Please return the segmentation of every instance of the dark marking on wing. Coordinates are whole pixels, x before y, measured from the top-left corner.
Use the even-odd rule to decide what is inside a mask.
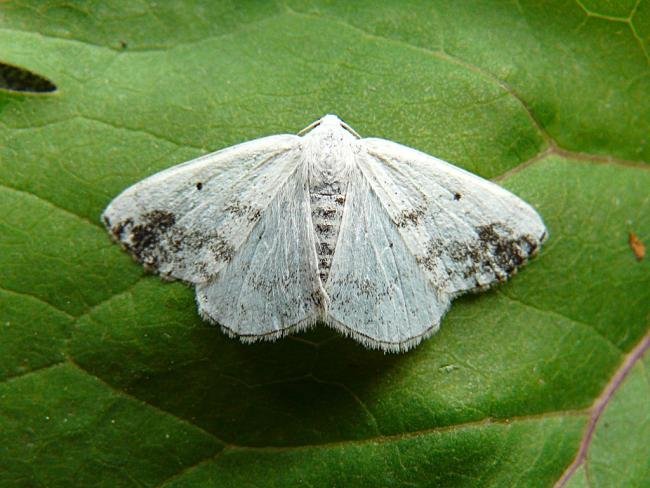
[[[123,221],[111,226],[110,229],[111,234],[115,239],[119,241],[123,240],[126,232],[126,229],[130,229],[133,225],[133,220],[130,218],[128,218]],[[105,222],[110,226],[110,221],[106,217]]]
[[[234,215],[239,217],[246,216],[248,220],[252,222],[256,220],[260,217],[261,213],[261,209],[248,204],[245,204],[236,200],[225,207],[224,210],[225,213],[230,213]]]
[[[231,261],[234,255],[235,251],[234,247],[226,241],[221,235],[218,234],[210,238],[210,249],[213,255],[217,261],[227,262]]]
[[[457,193],[454,193],[453,197],[455,201],[457,201],[461,199],[462,195],[460,193],[456,192]]]
[[[189,265],[194,268],[193,272],[200,276],[209,277],[206,263],[200,260],[190,263],[185,263],[179,256],[184,253],[199,255],[202,249],[207,248],[216,262],[228,262],[233,258],[235,251],[234,247],[217,231],[206,234],[176,226],[176,218],[173,213],[162,210],[156,210],[143,215],[142,221],[136,224],[132,218],[128,218],[111,226],[110,220],[105,217],[104,222],[109,228],[113,237],[138,261],[150,270],[157,270],[162,263],[174,263],[177,269],[186,269]]]
[[[398,227],[403,228],[409,226],[415,226],[419,224],[420,219],[425,213],[426,209],[420,206],[409,210],[403,210],[400,214],[395,221],[395,223]]]
[[[519,235],[515,237],[513,230],[501,223],[493,223],[476,227],[475,231],[478,239],[470,242],[449,242],[439,238],[432,238],[428,243],[425,255],[417,258],[418,263],[430,271],[436,269],[440,264],[439,259],[443,256],[449,257],[462,271],[464,280],[485,273],[493,273],[498,281],[504,281],[532,256],[537,252],[539,244],[537,239],[529,235]],[[452,272],[449,268],[446,273],[451,277]]]
[[[201,189],[202,191],[203,186],[202,182],[197,182],[196,185],[196,189],[200,191]]]
[[[335,300],[341,303],[351,303],[349,298],[344,299],[341,295],[343,289],[351,289],[355,290],[355,295],[361,295],[373,300],[374,301],[390,295],[394,293],[394,290],[388,285],[372,281],[366,277],[362,278],[356,277],[347,276],[343,277],[339,277],[336,281],[334,289],[336,290],[331,297],[332,300]]]
[[[113,226],[111,230],[114,237],[122,242],[138,261],[148,265],[155,266],[158,261],[158,257],[154,251],[163,237],[174,224],[176,219],[174,215],[170,212],[160,210],[156,210],[143,215],[143,222],[135,225],[133,219],[129,218]]]
[[[483,248],[492,250],[491,255],[495,257],[496,263],[500,269],[509,274],[526,261],[528,257],[536,251],[538,245],[531,236],[524,235],[514,239],[508,237],[512,231],[506,230],[505,235],[498,232],[499,226],[496,224],[481,226],[477,228],[478,234],[483,244]],[[488,261],[488,265],[492,265],[492,261]]]

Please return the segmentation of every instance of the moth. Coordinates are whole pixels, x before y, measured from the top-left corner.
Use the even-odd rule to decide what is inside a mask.
[[[406,351],[436,332],[452,300],[463,293],[480,291],[505,280],[537,252],[548,234],[540,215],[521,199],[497,185],[432,156],[388,140],[362,137],[335,115],[326,115],[295,135],[274,135],[242,143],[173,167],[140,181],[115,198],[101,216],[111,235],[144,266],[167,279],[177,279],[194,285],[200,317],[221,326],[225,333],[246,342],[272,340],[323,322],[368,347],[391,352]]]

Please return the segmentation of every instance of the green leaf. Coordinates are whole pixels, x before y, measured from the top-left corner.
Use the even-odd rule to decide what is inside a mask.
[[[650,346],[650,338],[646,337],[634,350],[594,407],[589,426],[578,455],[572,466],[566,472],[563,480],[568,487],[595,486],[642,486],[647,483],[650,466],[650,421],[648,417],[648,405],[650,405],[650,385],[648,378],[649,357],[643,355]]]
[[[650,477],[650,395],[647,350],[650,346],[650,259],[638,261],[627,243],[630,231],[650,244],[650,97],[650,1],[508,2],[232,2],[55,2],[47,0],[2,3],[0,27],[0,486],[403,486],[586,486],[639,485]],[[370,351],[324,327],[270,344],[243,345],[198,319],[192,288],[149,276],[111,241],[98,219],[105,205],[124,188],[155,171],[237,142],[274,133],[296,132],[328,111],[338,114],[362,134],[395,140],[441,157],[506,186],[539,209],[552,235],[539,256],[508,283],[489,292],[456,300],[439,333],[406,355],[387,355]],[[57,86],[55,92],[38,92],[44,79]]]

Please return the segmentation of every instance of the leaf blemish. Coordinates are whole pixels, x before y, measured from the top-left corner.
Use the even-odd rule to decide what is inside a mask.
[[[11,91],[35,93],[50,93],[57,91],[57,86],[52,82],[46,78],[21,67],[15,66],[0,62],[0,87]]]
[[[645,258],[646,250],[645,244],[641,240],[634,232],[630,232],[628,238],[628,242],[631,249],[637,261],[641,261]]]

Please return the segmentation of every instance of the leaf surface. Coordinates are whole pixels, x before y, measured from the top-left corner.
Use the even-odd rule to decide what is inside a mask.
[[[650,97],[650,2],[622,2],[356,2],[218,3],[195,0],[188,2],[6,2],[0,9],[0,478],[1,486],[353,486],[552,486],[638,485],[649,478],[650,401],[648,379],[650,260],[637,261],[627,242],[630,231],[650,244]],[[324,327],[270,344],[242,345],[199,320],[191,288],[148,275],[110,240],[98,218],[107,203],[127,186],[159,170],[201,154],[264,135],[296,131],[327,112],[336,113],[363,135],[385,137],[422,150],[504,184],[539,210],[552,236],[538,257],[509,282],[489,292],[456,300],[437,335],[405,355],[372,352]],[[13,91],[20,68],[55,84],[56,92]]]

